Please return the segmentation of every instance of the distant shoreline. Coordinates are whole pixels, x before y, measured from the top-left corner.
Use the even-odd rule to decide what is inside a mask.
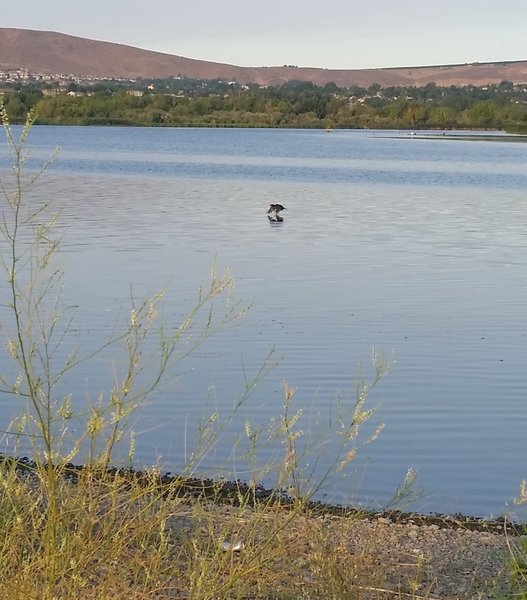
[[[468,141],[480,141],[503,142],[527,142],[527,135],[521,134],[514,134],[504,133],[501,135],[493,135],[486,133],[482,133],[487,130],[471,130],[474,131],[481,131],[481,134],[475,135],[468,132],[464,133],[458,133],[454,134],[449,132],[444,132],[432,134],[428,131],[421,130],[419,133],[413,132],[405,135],[395,136],[398,139],[404,139],[413,138],[433,140],[445,140]]]

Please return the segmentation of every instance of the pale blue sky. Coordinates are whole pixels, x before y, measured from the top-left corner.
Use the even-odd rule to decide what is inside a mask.
[[[527,60],[527,0],[259,0],[117,0],[23,0],[9,4],[9,10],[3,11],[0,26],[55,31],[88,38],[125,44],[193,58],[246,66],[264,66],[290,64],[330,68],[362,68],[512,60]]]

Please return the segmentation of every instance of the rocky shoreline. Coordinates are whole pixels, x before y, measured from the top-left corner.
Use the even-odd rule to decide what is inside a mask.
[[[458,599],[465,598],[492,599],[506,596],[510,592],[507,561],[513,540],[503,533],[466,529],[462,524],[445,526],[410,520],[404,523],[397,523],[383,517],[373,520],[359,520],[352,529],[350,543],[356,548],[373,552],[381,564],[385,565],[387,581],[400,589],[404,582],[415,581],[417,589],[405,591],[428,599],[439,598]]]
[[[426,514],[399,510],[382,510],[378,511],[365,508],[326,503],[318,501],[305,502],[305,508],[317,515],[350,516],[360,516],[372,520],[381,519],[395,524],[432,525],[442,529],[461,528],[474,531],[503,534],[520,535],[527,531],[527,523],[518,523],[503,517],[491,520],[479,517],[457,513],[450,515],[435,513]],[[255,502],[275,502],[285,509],[296,506],[297,502],[284,491],[267,488],[261,485],[250,487],[246,482],[239,480],[232,481],[184,477],[167,472],[154,474],[160,487],[172,491],[176,490],[183,495],[212,499],[216,502],[230,504],[237,501],[240,496],[251,499]],[[126,476],[140,482],[142,478],[151,485],[153,473],[129,468],[119,468],[111,467],[105,470],[106,475]],[[0,454],[0,462],[14,463],[18,471],[31,473],[35,468],[34,462],[27,457],[15,458]],[[69,463],[62,468],[65,477],[73,482],[86,467]]]

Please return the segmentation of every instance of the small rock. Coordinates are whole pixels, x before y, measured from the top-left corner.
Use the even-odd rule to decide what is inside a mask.
[[[244,542],[239,541],[233,542],[228,541],[224,541],[221,545],[222,550],[228,552],[241,552],[244,548],[245,547],[243,543]]]

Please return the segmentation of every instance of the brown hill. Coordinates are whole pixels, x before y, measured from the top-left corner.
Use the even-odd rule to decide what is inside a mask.
[[[382,86],[423,86],[432,81],[441,86],[485,85],[506,80],[515,83],[527,83],[527,61],[504,62],[404,68],[335,70],[303,67],[242,67],[226,64],[191,59],[179,56],[145,50],[120,44],[91,40],[53,32],[18,29],[0,28],[0,70],[26,68],[32,73],[51,74],[69,74],[81,77],[141,78],[162,78],[174,76],[182,76],[204,79],[218,79],[263,85],[276,85],[291,80],[305,80],[320,85],[332,82],[343,87],[357,85],[367,87],[376,82]]]

